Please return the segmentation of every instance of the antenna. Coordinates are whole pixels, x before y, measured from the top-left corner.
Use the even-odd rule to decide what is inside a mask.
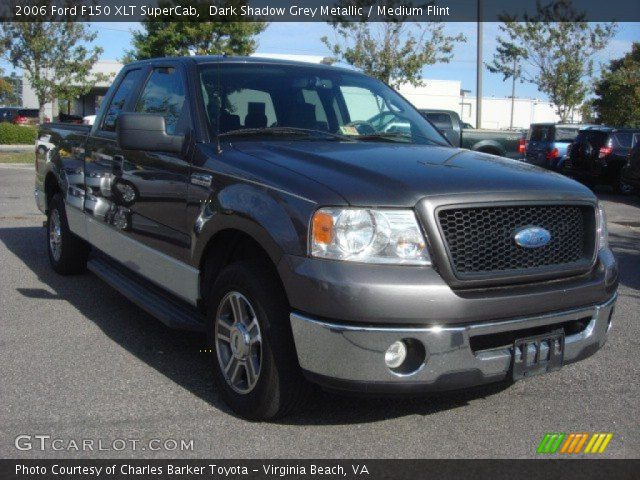
[[[222,101],[222,92],[221,87],[220,74],[221,66],[222,62],[216,62],[216,81],[217,83],[216,87],[217,95],[218,99],[216,109],[216,153],[221,155],[222,151],[220,141],[220,133],[221,125],[220,121],[221,117]]]

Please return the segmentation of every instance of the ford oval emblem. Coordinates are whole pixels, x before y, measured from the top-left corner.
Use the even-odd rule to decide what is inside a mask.
[[[516,244],[521,247],[530,249],[543,247],[549,243],[551,239],[551,233],[547,230],[541,227],[533,226],[528,226],[520,229],[515,233],[514,238]]]

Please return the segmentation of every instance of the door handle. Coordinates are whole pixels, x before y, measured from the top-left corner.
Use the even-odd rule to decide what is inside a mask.
[[[198,173],[192,173],[190,176],[190,183],[196,185],[206,187],[210,187],[212,182],[212,175],[208,174]]]

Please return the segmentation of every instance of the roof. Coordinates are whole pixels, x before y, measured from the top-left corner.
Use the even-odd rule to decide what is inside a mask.
[[[640,128],[621,128],[609,126],[601,125],[594,125],[579,129],[581,131],[599,131],[607,133],[615,132],[618,133],[640,133]]]
[[[592,126],[587,124],[573,123],[566,123],[544,122],[537,122],[535,123],[531,123],[531,126],[551,126],[563,128],[568,128],[583,129]]]
[[[342,71],[352,73],[358,73],[357,71],[341,67],[332,66],[323,64],[292,60],[281,58],[252,57],[246,56],[207,55],[197,55],[195,56],[184,56],[156,58],[138,61],[130,63],[129,65],[136,65],[148,63],[163,59],[169,60],[192,61],[198,64],[215,63],[236,63],[259,64],[286,65],[318,69],[323,69],[333,71]]]

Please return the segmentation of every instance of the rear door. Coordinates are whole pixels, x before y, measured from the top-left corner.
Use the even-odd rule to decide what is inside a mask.
[[[122,234],[122,230],[115,221],[117,213],[119,216],[123,207],[118,196],[114,196],[112,187],[117,178],[121,176],[122,167],[124,163],[123,153],[116,143],[116,125],[119,114],[130,109],[136,92],[145,73],[145,67],[125,69],[114,82],[114,89],[105,100],[104,113],[100,113],[93,127],[85,145],[84,158],[84,177],[85,187],[84,210],[97,225],[111,228]]]
[[[600,148],[606,144],[609,138],[609,134],[607,131],[591,130],[586,130],[580,132],[572,146],[570,151],[571,167],[576,173],[589,176],[596,176],[600,175],[602,169],[601,162],[599,162],[599,156]]]
[[[564,160],[566,156],[568,147],[571,143],[575,141],[578,133],[578,128],[572,127],[555,127],[554,138],[551,148],[556,148],[558,151],[558,155],[557,155],[560,160]]]
[[[637,141],[638,133],[631,131],[625,132],[617,132],[612,135],[612,147],[613,149],[612,154],[616,160],[621,162],[626,160],[631,150]]]
[[[547,165],[547,158],[546,160],[547,151],[554,134],[554,125],[532,125],[528,133],[528,134],[525,158],[527,163],[543,167]]]

